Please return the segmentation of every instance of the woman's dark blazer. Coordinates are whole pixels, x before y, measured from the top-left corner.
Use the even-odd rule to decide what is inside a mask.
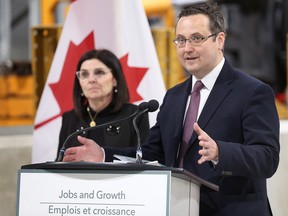
[[[96,128],[87,132],[83,136],[90,138],[97,142],[100,146],[123,147],[129,147],[137,145],[137,139],[135,130],[132,121],[132,117],[130,119],[111,124],[102,128],[96,129]],[[81,120],[73,109],[63,114],[62,119],[62,124],[59,137],[59,142],[57,154],[58,155],[60,149],[68,136],[79,129],[89,127],[90,118],[87,112],[83,112],[84,116]],[[138,108],[138,106],[131,104],[125,104],[119,112],[113,113],[110,112],[110,107],[108,107],[98,114],[96,118],[96,122],[97,126],[106,123],[126,118],[135,112]],[[137,119],[137,123],[141,136],[141,142],[145,141],[149,131],[149,125],[148,114],[145,114]],[[74,146],[78,146],[79,144],[76,136],[64,145],[68,148]],[[94,116],[95,112],[91,114]]]

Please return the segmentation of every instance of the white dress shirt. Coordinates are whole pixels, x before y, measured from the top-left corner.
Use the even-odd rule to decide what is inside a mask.
[[[199,117],[208,98],[218,77],[223,66],[225,61],[225,60],[224,56],[223,58],[219,64],[210,72],[204,77],[201,80],[204,85],[204,86],[200,91],[200,99],[199,108],[197,117],[197,121]],[[190,89],[193,89],[194,85],[195,84],[197,80],[196,77],[192,75],[192,88]],[[188,98],[187,102],[186,111],[187,113],[188,105],[189,107],[190,98],[191,94]],[[186,113],[185,114],[186,117]],[[184,121],[183,122],[184,124]]]

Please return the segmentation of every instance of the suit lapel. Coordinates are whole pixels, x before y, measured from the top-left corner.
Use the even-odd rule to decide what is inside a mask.
[[[179,91],[179,95],[176,95],[175,98],[175,106],[178,106],[176,114],[175,112],[175,117],[174,122],[175,128],[173,136],[176,137],[180,135],[182,138],[183,128],[183,120],[186,108],[187,99],[191,91],[192,81],[192,77],[190,76],[184,83],[183,89]]]

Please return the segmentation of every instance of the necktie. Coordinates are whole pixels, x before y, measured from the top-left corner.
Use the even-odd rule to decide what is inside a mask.
[[[182,141],[178,157],[178,163],[179,167],[183,167],[183,159],[185,154],[191,137],[193,132],[193,124],[196,122],[200,100],[200,90],[204,87],[203,83],[199,80],[195,83],[191,96],[189,106],[187,111],[185,120],[184,125]]]

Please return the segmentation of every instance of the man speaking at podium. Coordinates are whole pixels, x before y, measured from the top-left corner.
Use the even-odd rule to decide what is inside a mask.
[[[167,91],[157,117],[157,122],[150,130],[148,141],[142,145],[143,158],[149,160],[155,160],[167,166],[181,167],[212,183],[219,185],[219,192],[213,191],[202,185],[200,192],[200,216],[231,216],[272,215],[267,195],[266,179],[271,177],[276,171],[279,163],[279,120],[275,105],[273,90],[266,84],[248,75],[233,68],[224,57],[224,46],[226,34],[223,16],[216,4],[206,2],[192,5],[192,7],[181,12],[176,27],[176,37],[173,41],[176,45],[179,61],[191,75],[187,80]],[[77,138],[83,146],[66,149],[63,161],[93,161],[97,162],[112,161],[114,153],[135,157],[135,148],[116,149],[112,148],[102,148],[93,141],[82,137]]]

